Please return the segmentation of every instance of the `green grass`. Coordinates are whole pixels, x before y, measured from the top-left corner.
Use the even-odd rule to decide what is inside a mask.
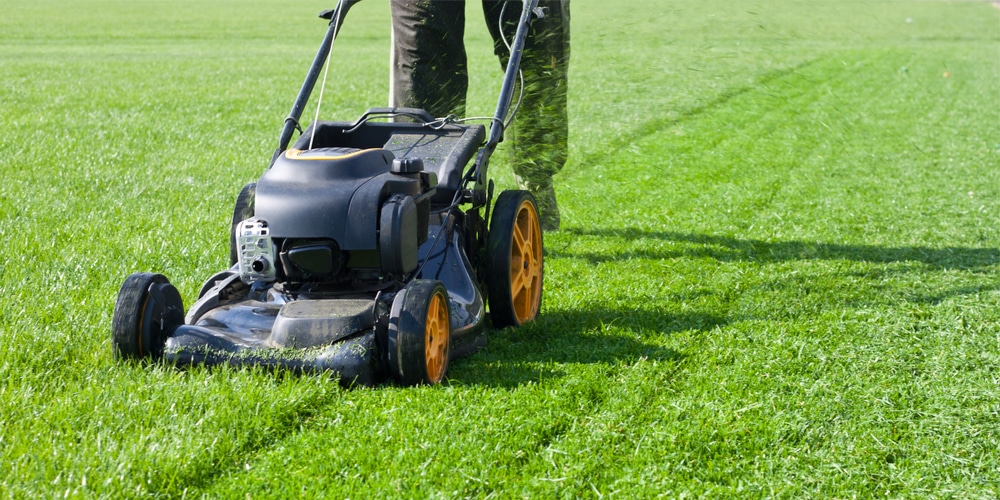
[[[1000,117],[1000,10],[987,2],[889,1],[705,1],[633,0],[573,3],[570,163],[557,178],[564,229],[547,237],[544,315],[526,328],[491,332],[487,349],[453,364],[441,387],[342,390],[324,377],[285,376],[250,370],[185,370],[114,362],[108,330],[115,296],[124,277],[134,271],[165,271],[190,304],[203,280],[227,263],[230,208],[241,185],[261,174],[325,26],[312,16],[329,5],[296,2],[47,0],[8,8],[0,22],[0,249],[0,496],[7,497],[623,497],[1000,497]],[[323,115],[347,120],[387,99],[388,10],[383,2],[361,2],[344,29]],[[470,114],[489,114],[499,76],[473,1],[468,35],[473,73]],[[500,160],[492,171],[506,187],[511,178]]]

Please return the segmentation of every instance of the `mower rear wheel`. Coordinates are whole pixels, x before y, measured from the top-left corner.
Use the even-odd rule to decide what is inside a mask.
[[[237,198],[232,218],[230,237],[230,266],[235,265],[239,259],[239,251],[237,241],[236,232],[238,224],[243,221],[254,216],[255,210],[255,202],[256,182],[250,182],[245,185],[240,192]]]
[[[401,385],[438,384],[443,380],[448,366],[450,347],[451,329],[448,294],[442,282],[431,280],[414,280],[396,295],[392,304],[388,332],[388,365],[392,375]]]
[[[182,300],[176,288],[162,274],[144,273],[134,273],[127,277],[120,289],[114,309],[112,321],[112,341],[116,357],[123,359],[157,358],[161,356],[166,339],[174,329],[184,323],[184,309]]]
[[[503,191],[494,206],[487,238],[487,256],[486,277],[489,310],[494,327],[519,326],[534,319],[540,310],[543,284],[543,240],[535,200],[529,191]]]

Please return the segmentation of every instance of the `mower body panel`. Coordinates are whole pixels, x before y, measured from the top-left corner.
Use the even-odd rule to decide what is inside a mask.
[[[384,362],[389,308],[397,291],[388,291],[348,293],[336,298],[300,294],[296,297],[284,291],[280,285],[257,283],[249,286],[240,280],[237,271],[233,269],[213,276],[203,288],[205,292],[190,309],[184,324],[178,327],[167,337],[163,359],[178,366],[219,364],[255,366],[303,372],[329,371],[335,373],[342,385],[374,385],[386,379]],[[419,250],[419,259],[424,265],[411,279],[434,279],[442,282],[448,291],[451,331],[451,359],[468,355],[485,345],[484,323],[486,310],[483,296],[472,265],[465,252],[463,231],[457,214],[432,216],[429,232]]]

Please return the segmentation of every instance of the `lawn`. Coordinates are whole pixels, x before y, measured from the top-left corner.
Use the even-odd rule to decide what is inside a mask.
[[[556,179],[564,229],[548,235],[543,315],[522,329],[491,331],[486,349],[450,365],[448,381],[437,387],[344,389],[323,376],[298,376],[247,369],[189,369],[116,362],[111,353],[110,321],[117,288],[131,271],[163,271],[191,304],[204,279],[228,263],[228,225],[237,192],[266,169],[285,117],[326,26],[314,16],[333,4],[295,1],[39,0],[8,9],[0,21],[0,297],[0,496],[15,498],[92,497],[327,498],[778,497],[997,498],[1000,492],[1000,7],[984,1],[635,0],[574,2],[570,100],[571,161]],[[338,42],[322,112],[325,118],[352,119],[368,107],[385,105],[388,88],[388,6],[371,0],[354,8]],[[475,1],[470,3],[467,36],[473,73],[469,115],[489,114],[500,78]],[[492,170],[503,188],[512,184],[500,154]]]

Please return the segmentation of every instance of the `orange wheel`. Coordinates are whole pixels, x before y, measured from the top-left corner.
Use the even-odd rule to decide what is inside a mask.
[[[432,297],[428,309],[425,326],[425,355],[427,376],[430,383],[439,383],[444,377],[448,362],[450,334],[449,311],[447,302],[443,294],[435,293]]]
[[[494,208],[488,235],[487,280],[489,309],[495,327],[519,326],[534,319],[540,311],[543,285],[543,240],[534,198],[528,191],[504,191],[498,198]]]
[[[398,293],[393,300],[389,324],[387,361],[392,376],[402,385],[437,384],[444,379],[449,361],[451,328],[448,296],[443,284],[432,280],[414,280]]]

